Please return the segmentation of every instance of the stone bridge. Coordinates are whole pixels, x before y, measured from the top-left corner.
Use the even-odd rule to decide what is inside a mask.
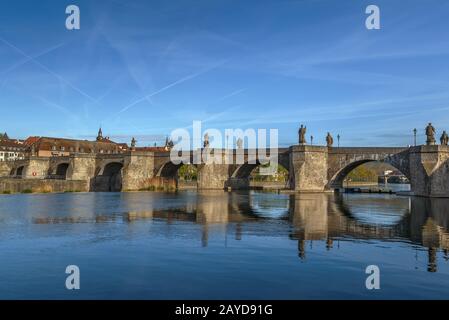
[[[121,154],[88,154],[74,153],[66,157],[33,157],[13,162],[0,163],[0,181],[20,178],[24,180],[60,180],[79,181],[83,186],[80,191],[107,191],[150,190],[164,186],[177,187],[177,171],[183,163],[193,163],[198,169],[197,189],[249,189],[249,178],[252,171],[273,156],[269,150],[258,151],[245,149],[229,150],[202,149],[188,152],[180,157],[181,161],[175,162],[171,161],[170,152],[132,151]],[[449,147],[436,145],[401,148],[366,147],[332,147],[296,145],[288,148],[278,149],[277,162],[289,171],[289,179],[286,187],[297,192],[321,192],[330,191],[342,187],[343,180],[351,170],[366,162],[377,161],[388,163],[403,173],[410,181],[413,194],[420,196],[439,197],[449,197]]]

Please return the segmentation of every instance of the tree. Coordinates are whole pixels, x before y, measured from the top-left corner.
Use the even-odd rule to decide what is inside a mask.
[[[377,182],[378,176],[377,172],[373,169],[369,168],[365,165],[360,165],[349,173],[347,177],[350,181],[362,182]]]
[[[178,171],[178,175],[180,179],[187,181],[193,181],[197,180],[197,174],[198,176],[197,169],[194,165],[188,164],[182,164]]]
[[[258,167],[251,174],[251,179],[255,181],[279,182],[286,182],[288,179],[288,174],[289,176],[288,170],[287,170],[282,166],[278,164],[277,171],[272,175],[265,175],[260,174],[260,168],[265,168],[269,167],[269,162],[268,164],[262,165]]]

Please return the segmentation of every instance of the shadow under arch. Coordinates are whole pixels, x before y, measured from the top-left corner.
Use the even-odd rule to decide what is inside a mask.
[[[25,166],[19,166],[15,171],[15,177],[20,178],[22,178],[25,170]]]
[[[159,170],[156,175],[158,177],[166,178],[170,178],[177,179],[178,177],[178,172],[181,167],[182,167],[183,163],[178,164],[174,164],[174,163],[170,161],[162,165],[162,166]]]
[[[55,166],[50,167],[47,178],[52,179],[57,179],[64,180],[67,178],[67,174],[70,164],[67,162],[61,162],[63,163],[59,163]]]
[[[110,162],[105,164],[103,168],[96,169],[96,174],[91,183],[91,187],[92,191],[101,192],[118,192],[122,190],[122,174],[123,164],[119,162]]]

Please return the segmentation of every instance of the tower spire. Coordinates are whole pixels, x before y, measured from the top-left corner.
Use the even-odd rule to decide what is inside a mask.
[[[99,141],[103,140],[102,130],[101,126],[100,126],[96,140]]]

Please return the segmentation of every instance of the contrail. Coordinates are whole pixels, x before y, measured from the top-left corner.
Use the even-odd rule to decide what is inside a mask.
[[[158,90],[139,99],[124,107],[118,112],[116,113],[114,117],[117,116],[122,113],[125,112],[139,103],[150,98],[163,92],[177,85],[187,81],[195,78],[226,63],[229,60],[227,60],[218,64],[185,77],[178,80]]]
[[[44,51],[40,53],[17,63],[8,68],[0,73],[2,76],[12,71],[20,66],[25,64],[37,58],[45,55],[63,46],[65,44],[63,43],[62,43],[55,46],[51,47]]]
[[[32,57],[28,55],[20,49],[12,44],[6,40],[0,37],[0,41],[1,41],[18,52],[25,57],[30,61],[31,61],[38,65],[46,71],[57,78],[61,81],[63,82],[71,88],[79,93],[85,97],[96,103],[96,99],[86,93],[72,84],[64,78],[58,74],[54,72],[38,61],[36,60]]]
[[[246,89],[244,88],[242,89],[240,89],[230,93],[220,98],[216,101],[215,100],[214,104],[219,102],[223,102],[222,101],[239,94],[245,91]]]

